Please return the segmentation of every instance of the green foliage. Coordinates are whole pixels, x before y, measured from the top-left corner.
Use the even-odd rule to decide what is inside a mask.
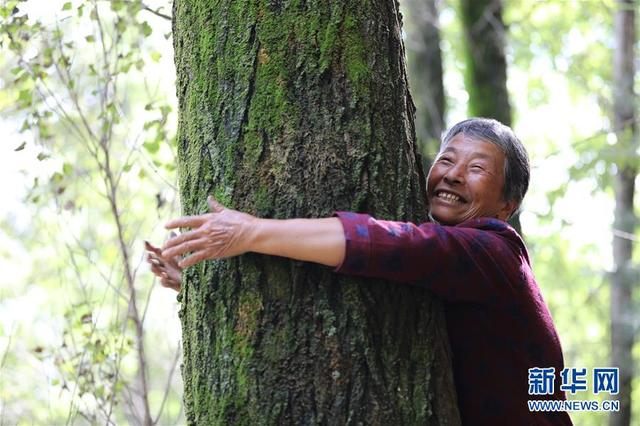
[[[103,407],[112,407],[119,395],[128,384],[126,376],[120,374],[122,358],[126,357],[134,348],[134,336],[123,335],[123,330],[115,324],[108,328],[98,327],[91,310],[92,306],[86,302],[79,305],[72,305],[64,315],[66,323],[61,346],[57,348],[42,349],[40,357],[52,359],[58,370],[60,379],[53,379],[53,384],[64,390],[73,391],[81,401],[86,395],[97,405]],[[102,418],[88,406],[79,405],[80,414],[93,422],[97,422]]]
[[[149,415],[164,424],[179,422],[181,409],[174,377],[177,335],[169,342],[164,319],[159,326],[144,321],[159,315],[149,303],[152,291],[149,273],[137,273],[142,259],[142,238],[162,240],[163,236],[154,231],[159,220],[175,213],[173,138],[174,127],[171,73],[159,72],[171,59],[159,53],[168,49],[171,22],[158,16],[171,9],[168,1],[151,10],[139,0],[44,2],[31,0],[4,2],[0,8],[0,45],[4,51],[0,64],[0,107],[7,129],[16,129],[8,136],[15,161],[25,164],[18,186],[27,204],[19,225],[10,210],[1,212],[0,238],[10,241],[14,249],[7,254],[9,262],[24,251],[24,270],[0,297],[0,311],[11,308],[13,300],[30,299],[40,310],[31,317],[0,317],[9,327],[0,333],[0,352],[8,348],[0,372],[1,409],[3,422],[74,423],[81,417],[92,423],[143,421],[139,407],[150,406]],[[158,338],[167,345],[163,350],[142,352],[144,341]],[[49,330],[34,334],[29,320],[35,322],[35,330]],[[46,300],[34,299],[34,294],[46,294]],[[20,200],[6,200],[9,209]],[[31,348],[14,345],[17,340]],[[60,395],[52,401],[50,395]]]

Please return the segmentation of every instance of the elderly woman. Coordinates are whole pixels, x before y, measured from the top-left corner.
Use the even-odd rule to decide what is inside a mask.
[[[448,331],[453,353],[453,367],[462,418],[465,424],[509,424],[564,425],[572,424],[566,412],[530,412],[527,399],[565,399],[559,381],[563,359],[559,340],[550,315],[533,275],[527,251],[522,240],[506,222],[521,204],[529,184],[529,161],[524,147],[510,129],[494,120],[474,118],[456,124],[447,134],[428,176],[427,191],[431,222],[419,225],[377,220],[365,214],[339,212],[333,218],[276,220],[259,218],[223,207],[210,196],[211,213],[172,220],[165,227],[192,229],[168,240],[162,250],[149,245],[151,268],[165,286],[180,290],[180,270],[204,260],[235,256],[249,251],[318,263],[337,268],[336,272],[380,278],[422,286],[444,299]],[[528,369],[555,367],[556,379],[549,395],[529,396]]]

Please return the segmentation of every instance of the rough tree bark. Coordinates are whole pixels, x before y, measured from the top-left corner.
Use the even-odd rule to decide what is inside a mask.
[[[175,0],[173,23],[179,109],[178,148],[181,198],[185,215],[206,212],[206,195],[212,193],[226,205],[264,217],[324,217],[339,209],[369,212],[379,217],[419,221],[425,220],[424,176],[414,142],[413,109],[406,82],[397,1],[363,0],[307,2],[302,0]],[[203,263],[186,271],[181,295],[184,350],[183,379],[187,421],[194,424],[459,424],[441,306],[424,291],[409,286],[338,276],[325,267],[251,254],[228,260]]]
[[[401,7],[404,11],[405,21],[407,64],[408,73],[411,90],[416,107],[416,118],[415,123],[417,140],[425,161],[423,165],[428,169],[432,160],[439,150],[440,142],[445,125],[444,117],[445,113],[445,95],[443,81],[443,70],[438,13],[435,0],[401,0]]]
[[[469,95],[468,110],[470,116],[493,118],[511,127],[512,119],[512,114],[507,87],[507,66],[505,54],[505,28],[502,17],[502,0],[460,0],[460,13],[465,35],[466,57],[465,87]],[[522,235],[519,215],[515,215],[509,222],[520,235]]]
[[[612,426],[627,426],[631,424],[631,395],[632,391],[634,330],[633,287],[637,280],[637,275],[632,264],[633,242],[628,236],[634,234],[637,220],[634,211],[635,180],[637,175],[637,149],[636,98],[634,90],[635,60],[634,46],[636,42],[635,9],[637,3],[633,0],[618,0],[615,21],[616,48],[614,54],[614,125],[616,130],[617,170],[614,183],[615,195],[614,231],[613,246],[614,272],[611,276],[611,342],[612,346],[611,359],[613,366],[619,367],[619,393],[615,396],[620,402],[620,411],[610,413],[609,424]]]

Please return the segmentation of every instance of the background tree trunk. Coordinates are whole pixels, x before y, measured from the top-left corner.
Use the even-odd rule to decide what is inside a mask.
[[[416,134],[418,144],[425,160],[423,164],[427,171],[430,166],[431,162],[439,150],[442,134],[445,129],[445,95],[443,83],[443,72],[442,55],[440,45],[441,40],[438,16],[435,0],[401,0],[401,6],[405,20],[407,65],[410,87],[416,107]]]
[[[370,212],[380,218],[425,221],[425,180],[414,141],[413,108],[406,82],[397,1],[355,0],[341,2],[176,0],[174,4],[174,37],[179,105],[178,147],[181,196],[185,215],[206,212],[206,195],[211,193],[228,206],[265,217],[323,217],[338,209]],[[459,424],[441,308],[425,291],[407,286],[340,276],[321,266],[251,254],[228,260],[203,263],[185,271],[181,316],[183,326],[185,405],[189,424]]]
[[[612,426],[627,426],[631,424],[631,400],[633,371],[634,317],[632,288],[637,281],[637,275],[632,264],[633,241],[627,236],[634,234],[636,222],[634,207],[635,180],[637,175],[637,150],[636,99],[634,91],[635,61],[634,45],[636,41],[635,10],[636,4],[634,0],[618,0],[615,21],[616,48],[614,54],[614,122],[617,138],[617,172],[615,178],[615,204],[613,250],[614,268],[611,283],[611,340],[612,348],[611,361],[613,366],[619,367],[620,379],[620,393],[614,397],[620,400],[620,411],[610,413],[609,424]]]
[[[507,87],[507,67],[505,55],[505,29],[502,17],[502,0],[460,0],[460,13],[465,35],[466,47],[466,61],[465,84],[469,96],[468,109],[470,116],[493,118],[511,127],[512,119],[512,114]],[[519,215],[515,215],[509,222],[520,235],[522,235]]]

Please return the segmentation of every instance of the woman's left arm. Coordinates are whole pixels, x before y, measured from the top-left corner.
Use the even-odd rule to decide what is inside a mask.
[[[341,263],[345,255],[345,240],[343,228],[338,218],[276,220],[272,219],[261,219],[254,216],[224,207],[210,196],[207,201],[212,213],[195,216],[186,216],[173,220],[166,224],[166,228],[193,228],[167,241],[163,247],[162,255],[167,258],[192,253],[179,262],[180,267],[185,268],[204,260],[236,256],[248,252],[253,252],[318,263],[334,267]]]

